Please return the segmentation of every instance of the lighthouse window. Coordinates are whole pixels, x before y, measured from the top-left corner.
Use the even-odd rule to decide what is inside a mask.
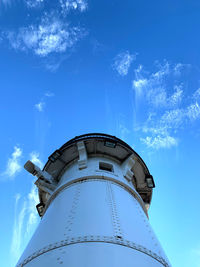
[[[113,165],[105,162],[99,162],[99,169],[102,170],[106,171],[113,172]]]

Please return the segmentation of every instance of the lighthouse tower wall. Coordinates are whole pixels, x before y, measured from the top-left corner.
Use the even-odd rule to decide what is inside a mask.
[[[62,266],[77,267],[81,266],[90,267],[119,267],[123,266],[130,267],[155,267],[170,266],[168,261],[150,225],[145,204],[135,187],[133,182],[125,177],[126,169],[127,164],[121,163],[109,156],[94,156],[88,157],[85,163],[79,159],[73,161],[65,167],[60,175],[60,179],[55,189],[47,201],[40,223],[28,245],[19,261],[17,266],[38,267],[42,267],[46,266],[51,267]]]

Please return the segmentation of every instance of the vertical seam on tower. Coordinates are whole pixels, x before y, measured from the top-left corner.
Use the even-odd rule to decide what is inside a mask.
[[[69,214],[67,218],[67,223],[65,227],[64,236],[67,237],[70,235],[71,228],[73,224],[77,206],[80,194],[80,183],[76,185],[75,192],[73,198],[71,209],[70,208]],[[56,259],[59,264],[62,264],[63,262],[62,256],[63,257],[62,253],[64,252],[63,247],[61,247],[59,253],[60,251],[60,253]]]
[[[118,216],[116,204],[114,194],[111,183],[108,180],[107,183],[108,200],[109,205],[111,214],[113,229],[115,238],[123,238],[123,236],[120,223],[119,216]]]
[[[157,241],[155,237],[152,233],[152,230],[148,222],[147,222],[145,217],[143,211],[142,212],[137,202],[136,200],[135,204],[136,202],[136,207],[143,221],[146,228],[147,228],[152,240],[152,244],[153,243],[155,247],[159,247]],[[161,251],[160,250],[158,251],[159,255],[161,255]]]
[[[69,214],[69,216],[67,218],[67,224],[65,228],[66,229],[64,235],[66,236],[70,235],[70,231],[73,229],[71,229],[74,222],[74,217],[76,213],[77,206],[80,195],[80,188],[81,184],[79,184],[81,183],[77,184],[76,190],[74,196],[71,208]]]

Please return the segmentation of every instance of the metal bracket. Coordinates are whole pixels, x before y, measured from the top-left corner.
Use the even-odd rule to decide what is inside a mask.
[[[35,184],[38,188],[39,189],[40,189],[45,192],[50,194],[51,195],[56,188],[56,185],[52,184],[54,183],[49,183],[44,180],[40,178],[38,178],[35,183]]]
[[[131,169],[132,169],[135,163],[134,158],[133,160],[133,155],[132,155],[122,163],[122,166],[124,170],[124,177],[130,182],[132,179],[134,174]]]
[[[87,153],[84,142],[82,141],[78,142],[77,141],[77,145],[79,156],[78,164],[79,168],[79,169],[83,169],[87,167]]]

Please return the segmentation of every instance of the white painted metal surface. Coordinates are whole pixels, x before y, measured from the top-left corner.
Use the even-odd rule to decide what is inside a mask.
[[[144,202],[140,195],[137,191],[132,180],[134,173],[133,167],[135,159],[127,159],[121,163],[112,156],[101,156],[97,153],[91,156],[87,154],[87,148],[83,143],[78,143],[77,150],[80,157],[66,165],[57,181],[56,189],[50,194],[44,208],[41,221],[37,229],[17,265],[17,266],[36,267],[42,267],[46,266],[51,267],[63,266],[76,267],[82,266],[87,267],[119,267],[123,266],[130,267],[153,267],[170,266],[168,261],[149,223]],[[99,162],[112,165],[112,171],[99,169]],[[45,199],[41,194],[47,194],[39,188],[40,199]]]

